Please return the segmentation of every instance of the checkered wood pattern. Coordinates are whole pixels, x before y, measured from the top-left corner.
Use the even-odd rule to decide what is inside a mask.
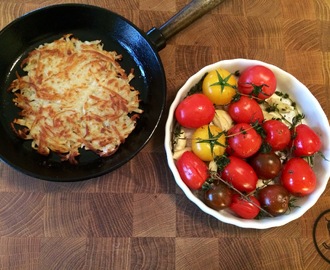
[[[329,264],[318,255],[313,244],[312,233],[314,221],[321,212],[330,208],[330,195],[329,186],[317,204],[301,218],[283,227],[266,230],[241,229],[221,222],[205,214],[189,201],[177,186],[167,165],[163,145],[165,120],[168,108],[177,91],[187,78],[204,66],[223,59],[240,58],[258,59],[278,66],[292,74],[305,84],[318,99],[326,114],[330,118],[330,0],[226,0],[221,5],[169,41],[166,48],[160,52],[167,78],[167,105],[163,118],[152,139],[136,158],[112,173],[92,180],[74,183],[57,183],[42,181],[25,176],[4,164],[0,163],[0,269],[12,270],[75,269],[269,269],[317,269],[329,269]],[[66,2],[76,2],[96,5],[110,9],[124,16],[145,31],[159,26],[190,1],[183,0],[83,0]],[[61,3],[65,1],[17,0],[0,0],[0,29],[25,12],[47,5]]]

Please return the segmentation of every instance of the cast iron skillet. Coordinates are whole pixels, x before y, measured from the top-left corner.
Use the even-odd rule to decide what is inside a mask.
[[[224,0],[203,0],[201,1],[193,1],[184,9],[159,28],[153,28],[146,34],[123,17],[108,10],[99,7],[81,4],[65,4],[50,6],[33,11],[15,20],[0,32],[0,158],[9,165],[27,175],[37,178],[52,181],[74,181],[83,180],[100,176],[117,168],[130,160],[147,144],[158,124],[163,111],[166,99],[166,82],[163,68],[158,51],[164,48],[168,39]],[[13,95],[7,91],[10,84],[16,77],[16,72],[20,70],[20,64],[29,52],[45,42],[51,42],[70,32],[76,37],[82,40],[101,40],[106,50],[114,50],[123,55],[121,66],[127,71],[134,67],[135,76],[131,84],[140,91],[141,106],[144,111],[140,118],[134,131],[111,157],[101,158],[90,151],[81,151],[78,165],[72,165],[67,162],[60,162],[58,155],[51,154],[45,158],[32,149],[30,141],[24,141],[16,137],[10,127],[10,123],[17,116],[19,111],[12,102]]]

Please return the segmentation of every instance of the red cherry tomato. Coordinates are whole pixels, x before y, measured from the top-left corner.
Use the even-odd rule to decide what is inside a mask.
[[[232,119],[237,123],[255,123],[257,120],[260,124],[264,119],[263,113],[261,108],[255,99],[245,96],[241,96],[238,101],[232,102],[228,107],[228,112]]]
[[[288,127],[282,122],[278,120],[268,120],[263,123],[262,126],[265,131],[266,135],[265,141],[271,146],[272,150],[276,151],[280,151],[285,149],[289,144],[291,139],[291,133]]]
[[[181,126],[189,128],[197,128],[204,125],[209,124],[212,120],[215,114],[215,109],[212,102],[203,94],[197,93],[186,97],[185,99],[180,102],[175,111],[175,115],[176,119]]]
[[[301,125],[296,126],[294,137],[292,145],[293,149],[293,153],[294,155],[299,157],[312,155],[317,152],[320,151],[322,144],[319,136],[308,126],[304,124],[299,124]]]
[[[227,152],[232,155],[242,158],[247,158],[255,154],[259,150],[262,143],[262,139],[261,137],[252,126],[246,123],[238,123],[228,130],[227,134],[228,142]]]
[[[209,176],[208,169],[207,165],[193,153],[191,151],[187,151],[182,154],[182,156],[176,161],[176,166],[180,175],[180,176],[186,185],[190,188],[196,190],[200,189]]]
[[[244,160],[234,156],[229,156],[229,164],[220,172],[221,178],[231,184],[233,187],[242,192],[250,192],[255,191],[258,178],[255,172],[251,166]]]
[[[284,165],[280,179],[282,184],[289,192],[295,196],[301,197],[310,194],[315,190],[316,184],[316,177],[314,172],[308,163],[304,159],[297,157],[291,159]]]
[[[238,79],[238,91],[241,93],[258,97],[260,99],[264,99],[268,98],[275,92],[277,84],[276,78],[273,72],[269,68],[259,65],[249,67],[242,72]]]
[[[250,196],[248,200],[242,197],[238,194],[234,194],[232,197],[232,202],[230,206],[230,209],[237,215],[242,218],[247,219],[253,219],[259,214],[260,210],[260,204],[258,200],[253,196]]]

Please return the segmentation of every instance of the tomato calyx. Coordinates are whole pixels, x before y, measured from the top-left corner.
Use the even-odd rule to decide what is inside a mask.
[[[251,93],[252,96],[258,97],[259,94],[262,94],[268,97],[270,96],[269,94],[263,91],[263,87],[269,87],[269,85],[265,84],[258,85],[251,83],[248,82],[244,84],[249,85],[251,85],[253,89]]]
[[[236,89],[236,85],[232,85],[228,83],[228,81],[231,77],[232,76],[234,75],[231,73],[227,76],[224,78],[222,77],[218,71],[219,70],[216,70],[217,78],[218,78],[218,82],[212,84],[209,86],[220,86],[221,90],[221,94],[223,92],[225,87],[228,86],[233,88]]]
[[[214,148],[217,144],[218,145],[222,147],[226,147],[226,145],[224,145],[218,141],[220,137],[226,133],[227,132],[223,131],[220,132],[215,135],[213,135],[210,129],[210,127],[208,124],[208,139],[203,139],[199,138],[198,137],[196,141],[199,143],[208,143],[210,145],[212,156],[214,153]]]

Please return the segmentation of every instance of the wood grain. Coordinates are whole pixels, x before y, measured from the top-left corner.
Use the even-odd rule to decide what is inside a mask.
[[[0,162],[0,270],[79,269],[281,269],[330,269],[329,265],[316,251],[313,241],[313,228],[315,220],[324,211],[330,208],[330,185],[315,206],[300,218],[282,227],[265,230],[242,229],[219,221],[205,214],[187,199],[175,182],[167,164],[163,144],[165,123],[169,107],[177,92],[187,78],[204,66],[223,59],[240,58],[258,59],[278,66],[291,73],[305,84],[316,97],[329,118],[330,112],[330,2],[326,0],[279,0],[275,1],[259,0],[226,0],[224,3],[168,41],[166,48],[159,52],[166,73],[167,83],[167,102],[163,117],[152,139],[136,157],[115,171],[101,177],[82,182],[68,183],[59,183],[43,181],[26,176]],[[47,0],[14,1],[0,0],[0,29],[27,12],[43,6],[69,2],[90,4],[107,8],[129,19],[144,31],[160,26],[190,0],[87,0],[75,1]]]

